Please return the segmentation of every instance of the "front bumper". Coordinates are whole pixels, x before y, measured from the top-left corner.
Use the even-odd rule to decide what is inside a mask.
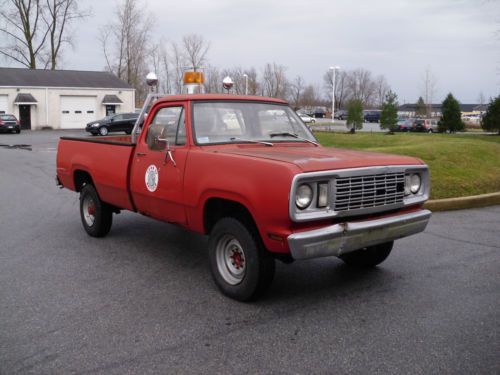
[[[293,259],[304,259],[328,256],[337,256],[366,247],[383,243],[401,238],[418,233],[423,231],[427,225],[431,215],[431,211],[427,210],[420,210],[415,212],[373,220],[358,222],[347,222],[309,231],[291,234],[288,238],[288,243]]]

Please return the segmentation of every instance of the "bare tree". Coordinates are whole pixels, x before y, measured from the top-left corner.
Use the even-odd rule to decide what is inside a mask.
[[[379,75],[376,79],[374,83],[375,85],[376,105],[381,108],[385,101],[387,93],[390,91],[390,87],[387,82],[384,76],[383,75]]]
[[[347,98],[348,93],[347,86],[348,76],[348,72],[344,71],[339,71],[341,72],[336,73],[335,82],[335,108],[339,109],[344,108]],[[331,70],[329,70],[324,73],[323,79],[325,87],[325,94],[329,101],[329,105],[331,108],[332,88],[333,82],[333,78]]]
[[[90,13],[78,10],[78,0],[46,0],[46,5],[43,17],[48,33],[48,40],[50,48],[48,53],[48,57],[46,61],[46,67],[50,67],[51,70],[55,70],[60,56],[61,50],[64,44],[71,44],[71,35],[68,34],[68,27],[73,21],[87,17]]]
[[[168,50],[165,46],[165,43],[161,43],[158,47],[159,53],[159,66],[158,70],[160,71],[163,78],[161,82],[161,91],[167,94],[171,94],[173,89],[172,76],[172,69],[169,60],[169,54]]]
[[[319,87],[310,84],[305,87],[303,91],[302,98],[301,102],[302,106],[307,108],[312,109],[318,105],[321,102],[320,91]]]
[[[172,65],[173,73],[173,80],[174,78],[173,88],[175,93],[181,93],[182,89],[182,82],[184,70],[186,65],[186,61],[185,56],[182,51],[178,44],[172,41],[171,46],[171,52],[170,56]]]
[[[432,114],[432,105],[433,99],[436,93],[436,89],[437,81],[436,77],[432,73],[430,67],[428,66],[425,71],[422,77],[422,94],[426,107],[427,115],[429,118]]]
[[[271,97],[284,98],[287,96],[287,92],[289,84],[287,80],[285,72],[286,68],[284,66],[273,63],[274,64],[267,63],[264,69],[262,85],[263,95]]]
[[[78,9],[77,0],[4,0],[0,5],[1,9],[0,14],[0,33],[5,35],[6,44],[0,47],[0,54],[31,69],[36,69],[40,64],[55,71],[61,56],[64,44],[71,44],[71,36],[69,32],[69,27],[74,20],[86,17],[89,13]]]
[[[372,102],[376,91],[374,82],[371,77],[371,72],[362,68],[358,68],[348,74],[347,79],[347,86],[349,93],[349,100],[360,100],[365,107],[373,104]]]
[[[152,23],[153,16],[145,10],[143,5],[137,0],[125,0],[123,4],[117,8],[117,21],[107,25],[102,29],[100,38],[108,69],[121,78],[133,86],[137,91],[136,100],[139,102],[143,99],[148,90],[145,85],[144,78],[147,73],[147,68],[148,62],[146,58],[150,50],[149,45],[149,34]]]
[[[205,69],[205,91],[208,93],[222,93],[222,80],[223,78],[221,73],[217,67],[207,66]]]
[[[44,27],[42,19],[43,15],[43,6],[39,0],[5,0],[0,3],[0,32],[4,37],[5,42],[0,47],[0,54],[9,59],[17,62],[30,69],[37,69],[37,63],[42,60],[42,55],[48,33],[48,29]]]
[[[297,76],[294,81],[290,85],[290,101],[294,110],[298,110],[300,108],[301,104],[301,100],[305,84],[303,79],[301,76]]]
[[[258,95],[258,94],[260,90],[260,85],[258,81],[258,78],[256,69],[252,67],[252,68],[246,70],[246,74],[248,75],[248,94],[251,95]]]
[[[196,34],[191,34],[183,37],[183,40],[182,40],[185,51],[186,57],[190,67],[195,71],[203,67],[203,66],[207,61],[206,56],[208,52],[210,46],[208,42],[204,40],[203,36]]]

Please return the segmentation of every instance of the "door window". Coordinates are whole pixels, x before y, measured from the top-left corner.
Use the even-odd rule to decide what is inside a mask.
[[[182,106],[178,106],[174,107],[164,107],[157,111],[147,131],[146,142],[150,150],[165,150],[167,143],[170,145],[184,145],[186,142],[186,133],[184,121],[184,112]]]

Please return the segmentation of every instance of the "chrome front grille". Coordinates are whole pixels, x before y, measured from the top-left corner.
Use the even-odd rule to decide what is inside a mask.
[[[335,178],[334,186],[335,190],[334,195],[334,211],[344,211],[385,206],[403,202],[405,185],[405,172],[394,173],[378,174],[362,176],[341,177]]]

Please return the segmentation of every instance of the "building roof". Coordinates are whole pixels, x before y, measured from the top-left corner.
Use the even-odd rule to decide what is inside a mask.
[[[18,93],[14,101],[15,104],[33,104],[37,103],[37,101],[31,94],[27,93]]]
[[[459,104],[461,112],[471,112],[475,110],[478,110],[479,104]],[[415,108],[417,107],[415,103],[407,103],[398,107],[398,110],[401,111],[413,112],[417,109]],[[441,111],[442,105],[442,104],[438,103],[440,104],[431,104],[431,109],[434,111]]]
[[[33,70],[21,68],[0,68],[0,87],[56,87],[79,88],[101,88],[132,89],[133,87],[110,72],[84,71],[66,70]]]
[[[102,104],[106,105],[107,104],[114,105],[119,104],[123,104],[123,102],[115,95],[105,95],[102,101]]]

